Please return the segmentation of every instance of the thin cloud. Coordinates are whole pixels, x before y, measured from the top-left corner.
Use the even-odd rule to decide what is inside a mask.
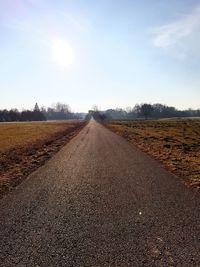
[[[175,52],[179,58],[184,59],[189,54],[191,57],[191,51],[197,48],[200,44],[200,4],[189,14],[180,16],[177,20],[167,24],[151,29],[152,41],[153,45],[158,48]]]
[[[80,15],[76,15],[64,12],[60,12],[60,14],[65,20],[66,18],[67,23],[71,24],[72,27],[76,30],[80,32],[84,32],[85,33],[91,31],[93,28],[91,23],[89,19],[85,16],[78,14]]]

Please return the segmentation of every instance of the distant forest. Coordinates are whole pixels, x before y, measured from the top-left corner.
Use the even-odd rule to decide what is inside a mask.
[[[56,120],[61,120],[80,119],[84,119],[86,115],[87,114],[81,113],[75,113],[71,112],[69,105],[58,103],[52,107],[48,107],[48,108],[43,107],[39,108],[38,104],[36,102],[34,109],[32,110],[25,110],[21,111],[21,112],[16,109],[6,110],[7,109],[1,110],[0,111],[0,122],[4,122],[23,121],[35,121]]]
[[[104,111],[100,111],[96,106],[93,110],[91,110],[87,113],[76,113],[72,112],[69,106],[65,104],[59,103],[56,104],[52,107],[47,108],[43,107],[39,108],[38,104],[36,103],[33,110],[28,110],[18,111],[17,109],[5,110],[0,110],[0,122],[25,121],[34,121],[57,120],[84,119],[89,119],[92,117],[98,120],[122,120],[145,119],[152,119],[167,118],[178,117],[176,118],[185,117],[200,117],[200,109],[195,110],[191,109],[185,110],[179,110],[174,107],[170,107],[166,105],[158,104],[149,104],[145,103],[136,105],[132,108],[123,109],[119,108],[115,109],[109,109]]]
[[[185,110],[179,110],[174,107],[170,107],[166,105],[158,104],[149,104],[145,103],[143,104],[136,104],[134,108],[120,109],[121,108],[113,109],[109,109],[105,111],[99,111],[98,108],[89,111],[88,115],[87,113],[87,118],[93,117],[94,119],[101,120],[123,120],[144,119],[152,119],[167,118],[178,117],[176,118],[185,117],[200,117],[200,109],[196,110],[191,109]]]

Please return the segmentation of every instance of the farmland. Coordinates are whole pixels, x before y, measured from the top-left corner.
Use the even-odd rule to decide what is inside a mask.
[[[199,189],[200,187],[200,120],[185,120],[152,120],[146,121],[142,120],[128,121],[114,121],[106,124],[107,127],[116,133],[123,137],[136,146],[156,159],[162,162],[166,168],[173,172],[177,176],[183,179],[184,183],[194,188]]]
[[[39,122],[17,123],[1,123],[0,126],[0,196],[7,192],[17,185],[30,173],[41,165],[55,153],[59,150],[59,148],[68,142],[74,135],[78,133],[85,124],[83,121],[75,121],[52,122]]]

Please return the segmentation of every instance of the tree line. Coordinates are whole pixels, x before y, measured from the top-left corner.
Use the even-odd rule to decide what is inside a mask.
[[[131,107],[124,109],[118,108],[114,109],[110,109],[103,111],[101,111],[97,109],[89,110],[87,117],[87,118],[91,118],[92,117],[97,120],[122,120],[143,119],[147,119],[151,118],[152,119],[167,118],[178,117],[176,118],[185,117],[200,117],[200,109],[194,110],[195,109],[179,110],[174,107],[169,106],[161,104],[151,104],[145,103],[143,104],[136,104],[132,109]]]
[[[100,121],[109,120],[122,120],[145,119],[153,119],[178,117],[200,117],[200,109],[194,110],[195,109],[179,110],[174,107],[169,106],[160,104],[150,104],[146,103],[142,104],[136,104],[132,109],[131,107],[124,109],[119,108],[113,109],[109,109],[104,111],[100,111],[96,106],[86,114],[87,113],[76,113],[72,112],[68,104],[59,103],[47,108],[43,107],[39,108],[37,102],[32,110],[24,110],[20,112],[16,109],[6,110],[0,110],[0,122],[25,121],[34,121],[57,120],[82,119],[89,119],[92,117],[97,120],[102,120]]]
[[[78,119],[84,119],[86,114],[84,113],[76,113],[72,112],[70,106],[59,102],[57,103],[51,107],[46,108],[44,107],[41,108],[41,111],[44,115],[47,120],[61,120]]]
[[[38,104],[36,103],[33,109],[34,110],[24,110],[20,112],[20,111],[16,109],[6,110],[8,109],[0,110],[0,122],[4,122],[25,121],[37,121],[54,120],[58,120],[77,119],[81,119],[85,117],[85,114],[81,113],[73,113],[68,105],[60,103],[58,103],[51,107],[47,107],[47,108],[43,107],[39,108]]]

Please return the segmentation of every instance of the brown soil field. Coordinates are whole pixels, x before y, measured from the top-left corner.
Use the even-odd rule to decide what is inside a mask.
[[[183,180],[185,184],[198,190],[200,189],[200,120],[180,120],[154,120],[144,121],[140,120],[132,121],[112,121],[104,125],[126,139],[142,150],[163,163],[165,167]]]
[[[0,198],[14,188],[32,172],[42,165],[54,154],[71,139],[86,125],[86,121],[74,121],[48,122],[9,123],[0,123]]]

